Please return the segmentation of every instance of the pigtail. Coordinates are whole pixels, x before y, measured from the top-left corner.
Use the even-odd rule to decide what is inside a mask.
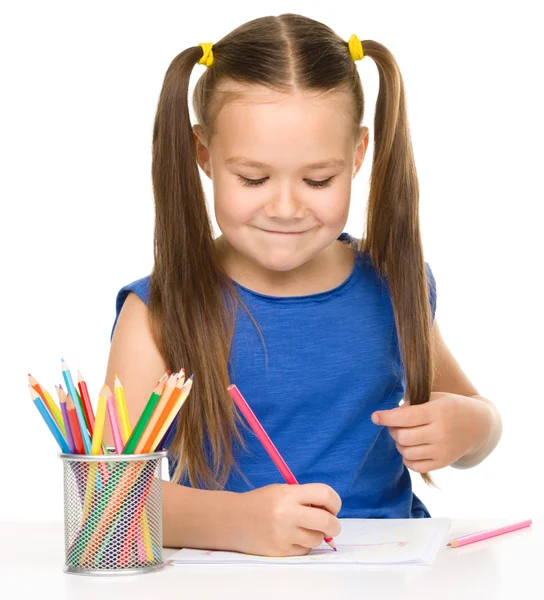
[[[361,241],[362,250],[370,253],[374,265],[380,275],[386,277],[394,310],[402,358],[406,376],[406,392],[412,406],[429,401],[432,386],[433,356],[431,332],[432,318],[419,223],[419,188],[406,111],[406,102],[403,80],[395,59],[385,47],[376,42],[368,40],[363,42],[364,53],[375,61],[379,74],[379,89],[375,113],[375,141],[367,215],[367,238]],[[423,473],[422,477],[427,484],[436,485],[428,473]]]
[[[234,321],[234,307],[225,291],[231,286],[217,259],[203,188],[199,173],[188,105],[188,86],[193,67],[202,56],[202,48],[197,46],[180,53],[170,64],[164,79],[153,128],[152,177],[155,202],[154,265],[151,276],[149,305],[151,329],[158,347],[168,367],[175,372],[185,367],[187,375],[194,373],[195,385],[180,414],[175,435],[169,448],[177,463],[172,480],[179,481],[187,474],[192,486],[224,487],[232,459],[232,443],[234,439],[244,444],[235,424],[236,416],[231,399],[226,390],[229,383],[227,366]],[[211,455],[213,467],[208,465],[207,454]],[[205,439],[210,439],[210,447],[206,448]]]

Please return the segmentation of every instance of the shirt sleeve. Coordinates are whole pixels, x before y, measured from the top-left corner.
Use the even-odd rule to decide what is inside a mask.
[[[144,303],[148,303],[150,284],[150,276],[146,276],[131,283],[123,287],[118,293],[116,299],[116,314],[112,330],[110,336],[110,343],[112,338],[122,307],[129,293],[133,292],[137,294]]]
[[[436,311],[437,300],[436,287],[436,281],[430,266],[426,261],[425,266],[426,270],[428,287],[429,293],[429,300],[431,308],[432,314],[432,322],[434,322],[435,315]]]

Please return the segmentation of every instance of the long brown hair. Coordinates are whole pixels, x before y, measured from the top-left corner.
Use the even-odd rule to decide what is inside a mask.
[[[242,422],[226,389],[229,384],[228,364],[237,306],[244,304],[219,262],[199,171],[188,103],[188,87],[193,68],[204,55],[201,45],[183,50],[169,65],[160,95],[153,130],[152,176],[155,205],[154,258],[149,301],[150,322],[156,343],[169,369],[177,371],[183,367],[195,375],[193,389],[181,413],[169,451],[177,463],[172,479],[178,482],[187,473],[191,485],[218,489],[225,485],[234,462],[233,444],[237,441],[245,447],[237,426]],[[359,241],[359,251],[368,252],[379,275],[388,279],[410,404],[428,402],[432,386],[431,314],[419,224],[419,189],[408,124],[403,79],[393,55],[386,47],[372,40],[362,40],[364,55],[372,58],[378,68],[379,83],[374,126],[374,151],[367,213],[366,236]],[[220,83],[232,81],[288,93],[296,89],[315,92],[346,90],[353,96],[354,110],[353,132],[355,141],[364,115],[364,99],[361,81],[347,44],[330,27],[309,18],[291,13],[254,19],[237,28],[213,45],[214,62],[195,84],[193,107],[209,143],[218,110],[230,96],[218,93]],[[206,437],[211,451],[211,466],[206,457]],[[423,480],[435,485],[429,474],[423,473]]]

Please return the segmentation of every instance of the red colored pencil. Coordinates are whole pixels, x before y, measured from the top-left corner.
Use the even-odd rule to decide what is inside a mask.
[[[76,449],[76,453],[81,454],[86,454],[85,449],[77,415],[74,403],[69,395],[65,394],[64,390],[60,389],[66,396],[66,406],[71,429],[74,442]]]
[[[263,446],[288,484],[298,484],[298,482],[262,426],[235,384],[228,386],[227,390],[257,436]],[[325,538],[325,542],[335,550],[336,548],[332,538]]]
[[[87,386],[85,380],[78,370],[78,386],[80,393],[85,416],[88,425],[91,438],[92,438],[94,425],[94,415],[88,391]]]

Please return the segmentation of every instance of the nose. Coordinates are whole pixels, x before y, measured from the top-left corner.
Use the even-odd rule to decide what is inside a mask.
[[[306,207],[296,196],[292,189],[288,186],[284,186],[277,190],[274,194],[270,201],[265,206],[265,213],[268,217],[281,219],[286,221],[292,219],[300,219],[306,217]]]

